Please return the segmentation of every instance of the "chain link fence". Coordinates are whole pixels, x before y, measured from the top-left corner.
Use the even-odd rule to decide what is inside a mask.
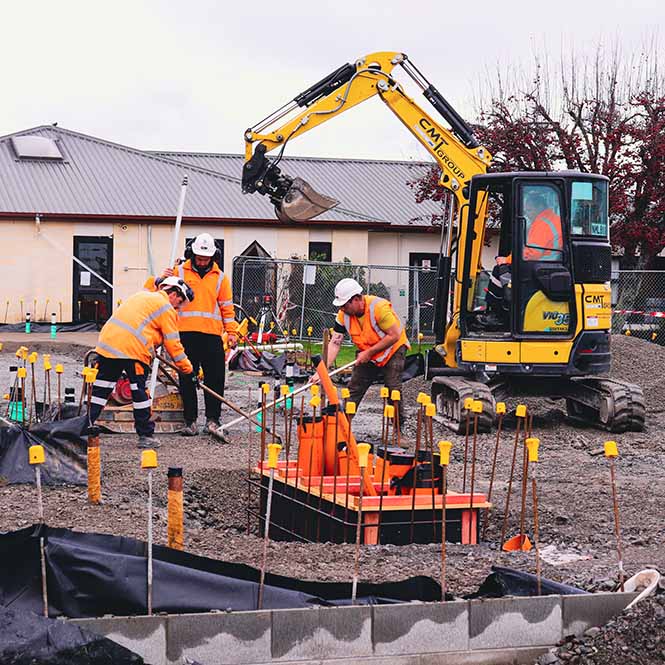
[[[436,288],[436,265],[431,268],[291,260],[238,256],[233,261],[233,285],[235,302],[241,306],[246,314],[258,319],[263,306],[270,306],[270,316],[275,322],[275,326],[300,339],[307,337],[307,330],[311,326],[313,339],[321,339],[323,329],[332,327],[338,309],[332,305],[335,284],[344,277],[352,277],[358,281],[368,293],[389,299],[401,320],[406,323],[407,336],[414,342],[422,332],[425,343],[433,340],[434,299]],[[612,272],[612,332],[619,334],[625,333],[665,344],[665,271],[622,271]],[[270,303],[265,303],[264,296],[269,296]]]
[[[270,307],[269,318],[275,321],[275,326],[300,339],[307,338],[307,330],[311,326],[313,339],[321,339],[324,329],[332,327],[338,310],[333,304],[335,284],[342,278],[351,277],[357,280],[367,293],[389,299],[402,322],[406,323],[407,334],[411,340],[417,340],[419,333],[423,333],[425,342],[432,339],[432,333],[436,284],[436,265],[430,268],[355,264],[349,262],[337,263],[297,260],[288,260],[238,256],[233,261],[233,281],[234,301],[241,306],[245,314],[258,319],[264,307]]]

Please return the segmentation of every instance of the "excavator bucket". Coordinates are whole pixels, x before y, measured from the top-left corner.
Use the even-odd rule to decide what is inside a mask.
[[[306,181],[296,177],[279,205],[275,208],[278,219],[284,222],[300,222],[307,221],[338,205],[338,201],[330,197],[318,193]]]

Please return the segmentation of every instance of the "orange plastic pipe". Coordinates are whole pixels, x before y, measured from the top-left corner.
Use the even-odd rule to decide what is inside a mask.
[[[347,441],[348,458],[349,464],[358,469],[359,469],[359,458],[357,444],[352,432],[346,414],[340,409],[338,414],[339,422],[339,429],[338,434],[341,439]],[[333,405],[339,404],[339,397],[337,391],[332,382],[325,364],[319,356],[316,365],[316,371],[323,389],[326,395],[328,402]],[[363,494],[371,496],[377,496],[377,492],[373,484],[371,473],[361,474],[363,479]],[[313,360],[317,359],[316,355]]]

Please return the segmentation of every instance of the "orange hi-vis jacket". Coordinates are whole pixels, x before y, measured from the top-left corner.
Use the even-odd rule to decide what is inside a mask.
[[[563,245],[561,219],[553,210],[548,208],[539,213],[528,228],[526,245],[523,251],[523,258],[530,261],[545,260],[555,260],[559,258]]]
[[[182,372],[191,373],[193,368],[184,351],[178,331],[176,311],[169,302],[168,294],[164,291],[152,292],[141,291],[133,295],[124,302],[104,325],[100,333],[95,351],[106,358],[130,359],[139,361],[145,364],[150,364],[155,348],[162,345]]]
[[[235,334],[239,325],[235,320],[235,312],[230,281],[220,269],[216,262],[212,262],[212,266],[202,278],[197,271],[192,268],[191,259],[173,268],[174,274],[183,279],[194,290],[194,300],[190,303],[184,303],[179,310],[178,325],[180,332],[198,332],[221,336],[224,331]]]
[[[340,309],[337,315],[337,322],[343,325],[353,342],[360,351],[367,350],[386,336],[386,332],[380,328],[379,322],[390,312],[400,328],[400,337],[394,344],[373,356],[372,362],[378,366],[384,366],[401,346],[410,347],[404,327],[395,313],[390,302],[377,296],[364,295],[365,307],[362,324],[357,316],[349,316]]]

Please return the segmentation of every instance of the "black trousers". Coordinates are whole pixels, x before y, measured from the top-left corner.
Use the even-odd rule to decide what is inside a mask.
[[[134,360],[106,358],[100,355],[98,359],[98,373],[92,389],[92,393],[90,413],[90,423],[93,424],[98,418],[123,371],[127,374],[130,383],[133,407],[133,411],[136,433],[141,436],[152,436],[155,428],[154,422],[150,421],[151,402],[146,390],[146,375],[143,366]]]
[[[402,375],[404,368],[407,346],[401,346],[393,355],[387,363],[381,368],[370,362],[359,365],[355,365],[349,385],[350,399],[358,405],[373,382],[377,379],[382,368],[384,377],[384,385],[388,387],[390,391],[402,389]],[[403,413],[402,400],[397,404],[400,420],[403,420]],[[393,404],[392,400],[388,400],[388,404]]]
[[[220,395],[224,394],[225,372],[225,359],[221,336],[197,332],[180,332],[180,338],[186,354],[193,366],[194,376],[198,373],[199,367],[203,369],[205,384]],[[196,421],[198,416],[198,398],[195,386],[192,382],[191,377],[184,377],[180,375],[180,392],[183,400],[184,418],[188,424]],[[204,391],[205,409],[205,415],[207,420],[219,421],[221,410],[221,402]]]

